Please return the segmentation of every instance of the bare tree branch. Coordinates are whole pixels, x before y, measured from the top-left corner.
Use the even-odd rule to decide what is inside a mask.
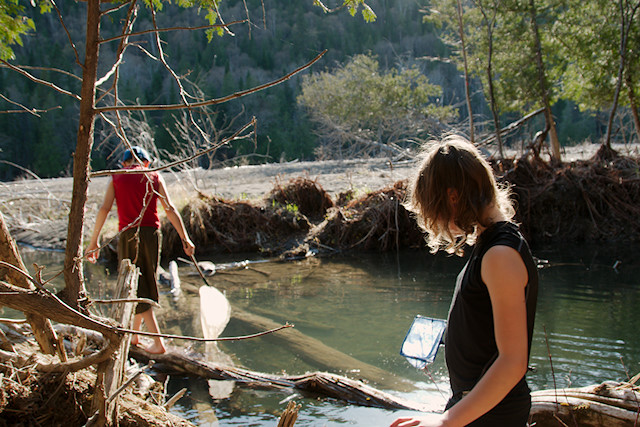
[[[241,138],[240,135],[247,129],[252,126],[255,126],[257,120],[254,118],[231,136],[223,139],[218,143],[213,146],[198,152],[190,157],[172,162],[162,166],[145,170],[145,172],[152,172],[159,171],[177,166],[181,164],[189,162],[197,158],[233,141]],[[123,174],[140,173],[140,171],[135,171],[119,169],[120,170],[109,170],[92,173],[91,177],[109,176],[110,175]]]
[[[158,31],[155,35],[157,45],[159,53],[159,59],[166,69],[176,82],[179,89],[179,94],[185,106],[189,106],[189,102],[187,99],[187,95],[189,95],[184,88],[180,78],[174,71],[166,61],[164,51],[162,47],[161,41]],[[209,138],[197,123],[193,116],[191,108],[189,111],[189,116],[191,123],[198,131],[204,140],[209,144]],[[156,13],[155,8],[151,7],[153,27],[157,29]]]
[[[73,78],[79,81],[82,81],[82,78],[66,70],[52,67],[31,66],[25,65],[18,65],[16,66],[24,70],[29,70],[50,71],[60,73]],[[0,68],[5,67],[4,65],[0,64]]]
[[[0,265],[20,273],[37,286],[40,292],[21,288],[0,280],[0,303],[9,307],[25,312],[37,312],[55,321],[71,324],[98,331],[103,334],[114,336],[125,333],[154,337],[158,337],[203,342],[233,341],[250,339],[273,333],[288,328],[295,326],[288,323],[268,330],[253,334],[233,337],[211,338],[203,338],[178,335],[153,333],[128,329],[109,325],[93,317],[84,314],[71,307],[45,288],[27,273],[9,263],[0,260]]]
[[[61,93],[72,97],[79,101],[82,100],[80,96],[61,88],[56,85],[52,83],[38,78],[29,73],[23,69],[17,66],[11,64],[4,60],[0,60],[0,64],[3,64],[4,66],[13,70],[33,81],[33,82],[41,84],[51,88]]]
[[[176,27],[158,28],[136,32],[129,33],[105,39],[100,41],[101,45],[102,44],[113,41],[127,37],[131,37],[143,35],[151,33],[167,32],[176,31],[188,31],[203,30],[215,28],[225,28],[232,25],[249,22],[246,20],[241,20],[233,21],[227,24],[221,24],[207,25],[191,27]]]
[[[35,116],[40,117],[39,113],[45,113],[56,109],[60,109],[63,107],[58,106],[46,109],[40,109],[30,108],[23,105],[15,101],[13,101],[1,94],[0,93],[0,98],[4,99],[8,103],[15,105],[21,108],[20,110],[8,110],[0,111],[0,114],[17,113],[29,113]]]
[[[121,40],[117,53],[116,60],[113,65],[109,72],[107,72],[103,78],[96,80],[96,88],[106,81],[114,74],[115,74],[121,63],[122,63],[125,51],[128,44],[128,37],[125,35]],[[127,18],[125,26],[123,28],[123,32],[129,32],[132,28],[137,16],[137,9],[135,6],[136,2],[135,0],[131,2],[131,6],[127,14]],[[115,80],[114,85],[115,87]]]
[[[107,9],[101,12],[100,15],[101,16],[105,16],[112,13],[120,10],[121,9],[126,7],[132,0],[128,0],[130,1],[126,1],[121,4],[117,5],[117,6],[110,9]],[[134,3],[137,0],[133,0]]]
[[[80,63],[79,55],[74,42],[73,41],[66,25],[64,22],[62,15],[57,5],[54,0],[50,0],[51,3],[55,9],[58,16],[58,18],[66,34],[69,41],[69,43],[74,52],[76,60],[76,63],[81,66],[82,66],[81,61]]]
[[[313,59],[313,60],[289,73],[284,76],[272,81],[256,87],[228,95],[221,98],[217,98],[190,104],[189,108],[196,108],[210,105],[214,105],[230,101],[230,100],[240,98],[248,95],[277,85],[291,78],[291,77],[308,68],[320,59],[326,53],[325,49]],[[173,110],[184,109],[186,105],[180,104],[172,104],[168,105],[141,105],[102,107],[95,108],[98,113],[110,111],[126,110],[131,111]]]

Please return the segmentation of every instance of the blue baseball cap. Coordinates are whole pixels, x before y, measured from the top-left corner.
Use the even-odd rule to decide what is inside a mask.
[[[143,148],[139,146],[132,146],[132,149],[135,154],[140,160],[145,161],[151,162],[152,159],[148,152]],[[132,151],[128,148],[124,153],[122,159],[123,163],[128,161],[133,158]]]

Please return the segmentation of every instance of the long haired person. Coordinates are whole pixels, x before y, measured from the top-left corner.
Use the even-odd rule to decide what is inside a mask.
[[[466,265],[457,277],[453,300],[450,307],[445,335],[445,358],[453,394],[442,414],[425,414],[397,419],[391,427],[428,426],[527,426],[531,404],[530,390],[525,379],[533,332],[538,286],[537,270],[528,245],[513,220],[514,210],[508,189],[497,185],[492,169],[473,144],[458,136],[450,136],[430,146],[418,171],[411,184],[407,206],[416,215],[419,225],[424,229],[431,252],[444,251],[461,256],[466,245],[473,246]]]

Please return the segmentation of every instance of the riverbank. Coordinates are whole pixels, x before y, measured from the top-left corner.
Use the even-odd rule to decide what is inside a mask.
[[[274,188],[285,186],[290,180],[302,177],[315,182],[335,201],[339,198],[340,193],[349,193],[351,198],[356,199],[390,186],[409,177],[417,166],[415,161],[392,162],[387,159],[358,159],[340,161],[294,162],[260,165],[239,166],[208,170],[199,169],[179,172],[163,172],[173,199],[177,206],[183,208],[202,195],[220,200],[249,202],[258,205],[262,204]],[[56,250],[64,250],[67,224],[67,214],[71,200],[72,178],[38,179],[33,178],[0,184],[0,208],[14,238],[21,243],[37,247]],[[101,177],[91,180],[86,210],[85,236],[89,236],[109,178]],[[589,159],[597,152],[599,144],[583,144],[564,148],[563,160],[566,166]],[[615,145],[614,149],[621,155],[636,159],[640,154],[638,145]],[[110,220],[105,227],[105,233],[116,231],[115,215],[111,215]],[[518,158],[522,153],[510,150],[508,158]],[[529,181],[527,191],[539,183]],[[579,192],[568,196],[575,199],[580,196]],[[543,206],[541,210],[548,212],[551,206]],[[546,229],[541,231],[543,236],[550,232]],[[563,202],[561,193],[557,202]],[[550,193],[548,188],[542,193]]]

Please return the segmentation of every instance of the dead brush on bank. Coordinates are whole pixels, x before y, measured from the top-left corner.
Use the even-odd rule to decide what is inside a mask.
[[[423,235],[409,211],[404,208],[403,204],[406,194],[406,181],[398,181],[394,185],[368,194],[360,198],[351,201],[346,206],[330,209],[327,219],[315,230],[315,238],[323,244],[339,250],[356,249],[386,251],[412,247],[421,247],[424,243]]]
[[[298,235],[305,235],[311,226],[305,217],[297,212],[280,207],[258,206],[246,201],[230,201],[215,197],[203,197],[195,200],[186,205],[182,212],[182,217],[189,235],[197,248],[221,252],[253,252],[258,251],[266,253],[281,250],[288,240]],[[182,254],[182,244],[177,233],[166,220],[162,225],[163,243],[163,256],[176,256]]]
[[[289,206],[296,206],[300,213],[312,220],[321,219],[329,208],[335,206],[330,196],[317,181],[302,177],[292,179],[284,186],[278,181],[267,197],[267,203],[272,205]]]
[[[640,236],[640,167],[637,159],[610,153],[605,158],[599,153],[593,159],[552,166],[527,157],[502,165],[505,172],[501,179],[511,185],[517,202],[517,220],[531,241],[602,241],[622,239],[639,240]]]
[[[83,425],[87,420],[86,414],[90,413],[93,394],[92,390],[95,383],[95,371],[91,374],[86,370],[66,374],[58,373],[42,373],[36,367],[37,363],[55,363],[55,357],[39,353],[35,343],[27,338],[31,331],[25,326],[2,324],[0,328],[3,332],[2,354],[0,366],[0,425]]]

